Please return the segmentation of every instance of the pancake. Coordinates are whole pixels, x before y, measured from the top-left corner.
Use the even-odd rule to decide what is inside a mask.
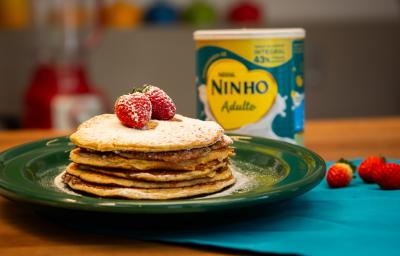
[[[135,129],[124,126],[114,114],[104,114],[92,118],[80,125],[77,131],[70,136],[70,141],[78,147],[70,152],[71,164],[67,167],[63,176],[63,182],[75,191],[103,197],[135,199],[149,199],[160,200],[190,197],[217,192],[234,183],[235,179],[229,166],[229,157],[234,155],[234,149],[230,146],[233,142],[228,136],[224,135],[222,127],[214,122],[188,118],[177,114],[172,120],[152,120],[142,129]]]
[[[226,179],[187,187],[154,189],[138,188],[125,188],[102,185],[98,185],[84,181],[75,176],[66,173],[63,177],[63,181],[74,190],[83,192],[102,197],[137,199],[145,199],[160,200],[184,198],[213,193],[217,192],[231,185],[236,181],[233,175]]]
[[[214,144],[210,146],[201,148],[196,148],[176,151],[160,152],[149,152],[127,151],[114,151],[114,153],[123,157],[127,158],[131,158],[145,160],[154,160],[172,162],[178,161],[182,161],[194,159],[206,156],[210,152],[214,150],[225,148],[234,142],[228,136],[224,135],[221,139]],[[97,151],[91,151],[95,153]]]
[[[215,160],[204,165],[200,166],[198,170],[190,171],[159,170],[137,171],[116,169],[97,167],[90,166],[84,165],[80,165],[80,169],[92,171],[112,176],[130,179],[137,179],[147,181],[165,182],[168,181],[181,181],[195,179],[199,178],[212,177],[215,175],[215,170],[222,168],[227,166],[227,161],[220,162]]]
[[[77,131],[70,136],[70,140],[77,146],[98,151],[125,151],[158,152],[173,151],[206,147],[216,143],[223,135],[223,130],[221,126],[214,122],[188,118],[177,114],[174,119],[165,121],[161,120],[152,120],[155,125],[141,129],[135,129],[129,128],[123,125],[114,114],[104,114],[93,117],[79,126]]]
[[[146,181],[134,179],[121,178],[104,174],[98,172],[86,170],[81,168],[75,164],[70,164],[66,170],[67,173],[77,177],[84,181],[97,184],[112,185],[123,187],[146,188],[167,188],[186,187],[206,183],[227,179],[231,176],[231,172],[229,168],[223,168],[219,169],[213,177],[208,177],[204,178],[194,179],[183,181],[156,182]]]
[[[218,150],[213,150],[204,156],[196,159],[181,161],[170,162],[135,159],[129,159],[111,152],[107,152],[102,154],[97,153],[93,153],[77,148],[71,151],[70,158],[73,162],[80,164],[94,166],[98,167],[117,168],[132,170],[146,170],[157,169],[180,170],[187,170],[192,171],[199,170],[199,167],[213,160],[223,161],[233,154],[233,149],[228,147],[217,149]]]

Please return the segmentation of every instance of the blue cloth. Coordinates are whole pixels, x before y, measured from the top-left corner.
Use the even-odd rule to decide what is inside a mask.
[[[238,221],[227,223],[213,227],[181,229],[173,232],[148,234],[145,239],[186,244],[203,245],[265,253],[276,253],[310,255],[400,255],[400,190],[390,191],[380,189],[374,184],[364,184],[358,176],[349,187],[338,189],[329,189],[325,180],[311,191],[282,205],[278,206],[276,210],[257,217],[245,216]],[[262,212],[261,208],[255,210]]]

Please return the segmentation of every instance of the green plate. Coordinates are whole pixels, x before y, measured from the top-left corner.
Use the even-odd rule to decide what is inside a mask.
[[[11,199],[36,204],[61,208],[90,211],[139,214],[140,213],[187,213],[216,211],[262,204],[268,204],[289,199],[304,193],[317,185],[324,177],[326,166],[322,158],[316,154],[302,147],[283,142],[256,137],[231,135],[235,142],[236,154],[232,160],[237,181],[233,186],[213,195],[186,199],[158,201],[140,200],[108,199],[72,194],[65,188],[55,181],[69,161],[68,157],[70,150],[74,147],[66,137],[42,140],[26,144],[8,150],[0,154],[0,194]]]

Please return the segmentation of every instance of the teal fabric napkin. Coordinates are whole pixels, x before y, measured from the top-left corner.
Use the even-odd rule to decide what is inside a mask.
[[[202,245],[264,253],[314,255],[400,255],[400,190],[390,191],[380,190],[377,185],[364,184],[358,176],[349,187],[338,189],[330,189],[324,179],[314,190],[278,206],[274,209],[260,207],[252,209],[253,213],[244,214],[233,220],[226,219],[222,224],[217,221],[213,224],[201,225],[194,227],[178,228],[172,231],[164,232],[150,232],[146,234],[141,233],[133,236],[153,240],[177,243]]]

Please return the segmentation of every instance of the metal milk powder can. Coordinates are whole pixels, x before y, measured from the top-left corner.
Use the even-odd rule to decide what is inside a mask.
[[[196,58],[198,119],[217,121],[227,132],[265,137],[282,140],[293,143],[303,144],[304,117],[304,70],[303,59],[305,31],[299,27],[292,29],[239,29],[217,30],[199,30],[194,33],[197,51]]]

